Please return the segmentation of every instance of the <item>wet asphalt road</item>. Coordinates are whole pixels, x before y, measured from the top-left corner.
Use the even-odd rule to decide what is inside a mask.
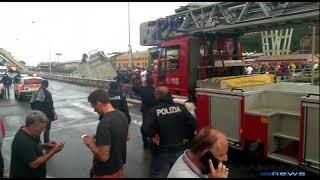
[[[52,123],[50,134],[50,138],[59,142],[64,140],[66,143],[64,149],[59,153],[47,162],[47,177],[84,178],[89,176],[89,170],[92,164],[92,156],[90,150],[81,142],[81,135],[86,134],[94,134],[98,123],[98,115],[93,110],[87,100],[88,95],[96,88],[92,87],[86,87],[49,80],[49,91],[52,92],[55,108],[59,118],[58,120]],[[127,156],[127,163],[125,166],[125,177],[148,177],[148,173],[150,158],[150,153],[148,149],[143,149],[141,138],[140,128],[142,119],[139,110],[140,104],[129,104],[132,121],[130,128],[131,139],[128,141]],[[5,177],[8,177],[10,164],[11,148],[12,141],[15,134],[20,127],[24,125],[26,115],[31,109],[28,101],[19,101],[14,98],[13,91],[11,88],[11,96],[0,100],[0,115],[4,118],[6,129],[6,136],[2,148],[2,152],[4,157],[5,169]]]
[[[47,162],[47,177],[80,178],[85,178],[89,177],[89,170],[92,164],[92,157],[91,153],[81,141],[81,135],[86,134],[94,134],[98,121],[98,115],[93,110],[87,100],[87,96],[96,88],[80,86],[51,80],[49,82],[49,89],[52,93],[55,107],[59,119],[51,124],[50,138],[59,142],[64,140],[66,143],[64,149],[59,153]],[[124,169],[125,177],[140,178],[144,178],[148,177],[150,158],[150,151],[143,148],[140,131],[141,121],[141,114],[139,111],[140,104],[128,103],[132,119],[130,130],[131,138],[128,142],[127,147],[127,163]],[[2,152],[4,157],[5,169],[5,177],[8,177],[10,164],[11,146],[12,141],[15,134],[20,127],[24,125],[26,115],[30,110],[30,106],[28,101],[23,102],[15,100],[12,89],[10,98],[0,100],[0,115],[5,119],[6,135],[2,148]],[[229,148],[229,159],[228,166],[230,170],[229,177],[259,177],[259,170],[248,161],[243,154],[238,151]],[[276,164],[270,160],[264,163],[262,168],[265,170]],[[276,168],[288,168],[287,165],[277,163]],[[166,173],[162,174],[165,178]]]

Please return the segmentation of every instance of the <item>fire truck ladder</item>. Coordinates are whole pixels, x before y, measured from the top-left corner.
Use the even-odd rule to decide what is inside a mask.
[[[319,24],[319,7],[320,3],[315,1],[316,2],[225,2],[217,3],[176,13],[176,14],[161,18],[154,21],[145,22],[140,25],[140,45],[147,46],[158,45],[163,41],[169,38],[189,34],[193,34],[197,32],[226,33],[239,33],[241,34],[249,32],[263,31],[272,29],[286,25],[295,24]]]

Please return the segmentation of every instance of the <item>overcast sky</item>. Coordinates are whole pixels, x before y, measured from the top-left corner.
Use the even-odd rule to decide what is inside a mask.
[[[49,61],[49,54],[51,54],[51,61],[58,61],[56,53],[63,53],[59,58],[60,61],[80,60],[83,53],[87,53],[92,50],[102,50],[107,53],[118,51],[128,51],[128,3],[126,2],[28,2],[0,2],[0,16],[1,20],[0,33],[0,47],[9,50],[16,59],[25,61],[29,65],[36,65],[40,62]],[[183,2],[130,2],[130,9],[131,43],[133,52],[148,49],[139,45],[139,27],[142,22],[148,21],[174,14],[174,10],[189,3]]]

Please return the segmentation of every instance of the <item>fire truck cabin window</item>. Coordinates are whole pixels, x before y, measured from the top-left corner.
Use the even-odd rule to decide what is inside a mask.
[[[164,48],[162,52],[163,58],[164,59],[166,59],[166,72],[171,72],[176,71],[179,67],[179,48],[178,46],[174,46],[172,47],[168,47]]]

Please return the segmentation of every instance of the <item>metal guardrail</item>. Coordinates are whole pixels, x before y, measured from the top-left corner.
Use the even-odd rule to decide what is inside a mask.
[[[303,69],[299,69],[293,70],[295,71],[290,70],[282,75],[278,75],[273,71],[268,74],[273,74],[276,75],[277,83],[278,82],[282,81],[291,82],[309,82],[313,85],[315,85],[319,84],[319,68],[313,69],[315,68],[307,68]],[[262,73],[256,72],[252,73],[255,74],[260,74]]]
[[[42,73],[38,73],[38,75],[46,79],[50,79],[69,83],[76,84],[84,86],[88,86],[102,88],[104,89],[109,87],[110,82],[115,82],[115,80],[106,80],[96,79],[92,79],[77,77],[67,76],[47,74]],[[133,103],[141,103],[140,97],[136,96],[135,95],[132,90],[127,90],[129,89],[125,90],[125,91],[127,95],[127,101]]]
[[[78,73],[61,73],[53,72],[49,73],[43,72],[34,72],[37,74],[49,75],[60,76],[72,77],[81,78],[85,78],[80,76],[82,75]],[[98,79],[101,80],[113,80],[113,77],[105,76],[105,78],[103,79]],[[88,77],[87,79],[89,79]]]
[[[109,87],[110,82],[116,82],[113,80],[106,80],[96,79],[92,79],[77,77],[67,76],[47,74],[39,73],[38,75],[44,78],[49,79],[66,82],[81,85],[86,86],[90,86],[102,88],[106,88]]]
[[[288,79],[289,81],[298,82],[309,82],[314,85],[315,83],[316,85],[315,81],[319,81],[319,68],[315,69],[311,68],[310,69],[306,69],[296,72],[292,72]]]

